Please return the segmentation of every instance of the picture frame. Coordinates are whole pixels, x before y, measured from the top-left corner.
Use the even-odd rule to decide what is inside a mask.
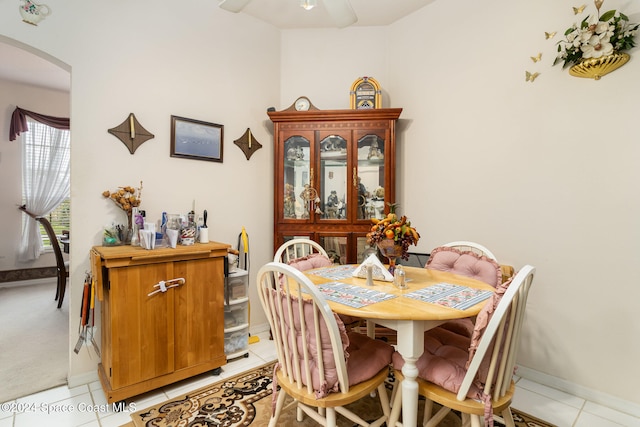
[[[218,162],[223,162],[223,134],[224,126],[219,124],[171,115],[171,139],[170,156],[173,157]]]

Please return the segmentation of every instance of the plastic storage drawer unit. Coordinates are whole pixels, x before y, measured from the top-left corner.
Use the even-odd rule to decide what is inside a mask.
[[[236,358],[242,356],[248,357],[249,317],[248,274],[246,270],[238,269],[228,274],[226,278],[224,317],[224,350],[227,360]]]

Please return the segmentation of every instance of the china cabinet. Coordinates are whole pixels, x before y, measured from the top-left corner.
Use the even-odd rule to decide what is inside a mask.
[[[275,164],[274,251],[285,241],[299,237],[307,237],[320,243],[335,260],[341,264],[361,262],[367,254],[366,234],[371,228],[371,218],[383,218],[389,211],[387,203],[395,202],[396,122],[402,112],[402,108],[346,110],[320,110],[298,111],[290,108],[286,110],[267,112],[274,125]]]
[[[224,350],[224,294],[225,282],[224,269],[229,245],[214,242],[148,250],[132,246],[96,246],[91,249],[92,274],[95,281],[97,298],[101,314],[101,362],[98,367],[99,377],[108,402],[119,401],[207,371],[215,371],[227,362]]]

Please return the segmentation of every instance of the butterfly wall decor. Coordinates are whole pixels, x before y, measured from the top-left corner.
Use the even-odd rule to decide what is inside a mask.
[[[541,73],[537,72],[532,73],[528,71],[526,71],[526,77],[525,81],[534,82],[535,80],[540,74]]]
[[[554,31],[552,32],[545,32],[545,39],[549,39],[553,38],[556,34],[558,32]]]
[[[533,62],[536,63],[540,61],[542,56],[542,53],[540,52],[536,55],[538,56],[534,56],[530,57]]]
[[[578,7],[573,7],[574,16],[575,15],[577,15],[583,12],[586,7],[586,5],[582,4],[584,5],[582,5]]]

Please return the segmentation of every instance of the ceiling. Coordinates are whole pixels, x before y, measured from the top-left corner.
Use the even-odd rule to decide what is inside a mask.
[[[70,91],[70,76],[69,72],[50,62],[20,48],[9,45],[0,39],[0,79],[64,91]],[[330,28],[334,26],[324,7],[321,0],[317,1],[318,5],[308,12],[299,6],[299,0],[253,0],[240,12],[254,17],[282,29],[323,28]],[[359,20],[352,26],[384,26],[392,23],[436,0],[350,0],[351,5]]]
[[[239,13],[245,13],[282,29],[317,28],[330,28],[334,26],[322,3],[322,0],[317,0],[317,6],[308,12],[300,6],[300,0],[253,0]],[[353,26],[384,26],[390,24],[436,0],[349,0],[353,10],[358,18],[358,22]]]
[[[53,63],[21,48],[10,45],[0,40],[0,79],[68,92],[70,89],[70,73]]]

